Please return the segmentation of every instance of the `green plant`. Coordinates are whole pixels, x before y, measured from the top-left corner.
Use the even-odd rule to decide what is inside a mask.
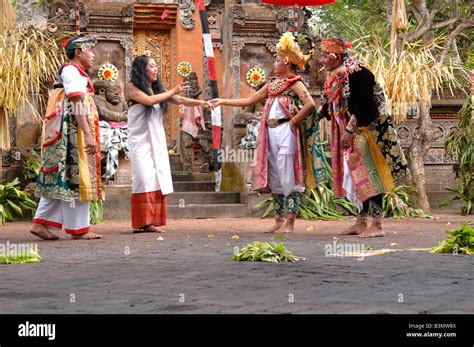
[[[450,235],[446,240],[439,242],[438,246],[433,247],[430,252],[435,253],[458,253],[470,255],[474,255],[474,228],[472,227],[473,223],[472,222],[468,223],[463,223],[460,228],[452,230],[451,231],[447,230],[446,233]]]
[[[416,187],[403,185],[396,187],[389,192],[384,194],[383,198],[382,207],[384,213],[384,217],[402,218],[411,217],[424,217],[431,218],[430,215],[425,213],[422,209],[416,208],[413,200],[409,193],[415,191]]]
[[[40,262],[42,258],[41,257],[38,253],[37,251],[30,249],[23,251],[19,253],[11,253],[7,255],[5,254],[0,254],[0,263],[11,264],[18,264],[30,262]]]
[[[332,190],[327,185],[321,184],[315,188],[307,190],[304,196],[304,203],[301,204],[299,213],[304,219],[311,220],[339,220],[343,218],[343,215],[338,211],[336,206],[338,205],[342,207],[347,211],[354,211],[354,215],[355,213],[353,205],[347,199],[336,199]]]
[[[105,193],[102,189],[102,198],[99,200],[95,201],[91,201],[89,205],[90,217],[90,223],[94,225],[97,224],[102,224],[104,221],[104,207],[105,197]]]
[[[53,2],[53,0],[38,0],[34,3],[33,7],[37,8],[44,7],[50,8]]]
[[[37,160],[33,159],[29,159],[25,160],[22,160],[23,174],[24,178],[28,181],[33,180],[35,180],[39,174],[41,166],[41,165]]]
[[[346,215],[352,216],[357,215],[357,209],[347,198],[335,198],[333,192],[328,186],[323,184],[313,189],[307,189],[304,195],[303,202],[300,207],[299,213],[303,219],[310,220],[341,220]],[[409,193],[414,191],[416,188],[412,186],[400,186],[393,189],[393,190],[384,194],[383,199],[383,209],[384,217],[402,218],[411,217],[421,217],[432,218],[429,214],[425,213],[422,209],[416,208],[412,198]],[[266,218],[273,210],[273,198],[270,196],[256,203],[253,207],[255,209],[266,208],[261,218]],[[340,212],[342,208],[343,212]]]
[[[263,242],[255,241],[242,248],[239,252],[233,255],[231,259],[238,261],[260,261],[276,263],[283,262],[294,262],[302,259],[301,257],[293,256],[291,251],[286,250],[284,243],[269,242]]]
[[[36,202],[29,198],[28,194],[20,189],[18,187],[20,183],[17,177],[14,180],[5,184],[0,184],[0,225],[5,225],[9,221],[13,221],[17,217],[23,217],[25,212],[34,212],[37,206]]]
[[[264,212],[261,216],[262,219],[267,217],[273,210],[274,203],[273,198],[271,195],[266,198],[258,202],[252,206],[252,209],[257,210],[263,207],[265,207],[265,211]]]
[[[440,207],[445,206],[456,200],[463,200],[465,205],[461,207],[461,214],[466,215],[472,214],[474,202],[474,158],[473,154],[474,148],[474,124],[472,116],[472,98],[468,98],[458,113],[459,121],[458,126],[451,130],[446,137],[445,144],[446,155],[457,162],[453,166],[453,171],[457,179],[461,179],[459,185],[455,188],[448,188],[446,189],[457,194],[453,197],[445,200],[440,203]]]

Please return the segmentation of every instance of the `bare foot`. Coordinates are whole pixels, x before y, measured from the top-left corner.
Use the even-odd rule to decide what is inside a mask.
[[[276,231],[275,233],[278,234],[282,234],[293,233],[294,231],[293,229],[289,228],[284,228],[284,229]]]
[[[296,216],[292,214],[288,214],[287,219],[287,220],[281,231],[278,231],[278,233],[293,233],[294,231],[294,226],[296,218]]]
[[[374,223],[366,231],[362,232],[359,236],[361,238],[365,238],[382,237],[386,235],[382,229],[381,225]]]
[[[49,231],[45,225],[41,224],[34,223],[30,230],[31,233],[39,237],[44,240],[55,240],[59,239],[59,237]]]
[[[159,227],[153,225],[149,225],[142,228],[135,229],[134,228],[133,233],[142,233],[151,232],[164,233],[167,231]]]
[[[150,225],[145,228],[145,229],[147,232],[151,232],[164,233],[166,232],[166,230],[157,226],[151,225]]]
[[[358,217],[355,224],[351,226],[342,232],[339,233],[339,235],[359,235],[367,230],[367,218],[365,217]]]
[[[71,235],[71,239],[80,240],[90,240],[103,238],[101,237],[103,236],[92,232],[88,232],[88,233],[77,235]]]
[[[277,231],[281,228],[283,227],[284,223],[284,219],[282,218],[277,218],[279,219],[275,219],[275,224],[271,227],[265,231],[263,232],[266,233],[273,233]]]

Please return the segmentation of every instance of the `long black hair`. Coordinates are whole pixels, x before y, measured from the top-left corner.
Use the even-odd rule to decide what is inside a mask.
[[[144,55],[142,55],[135,58],[132,64],[131,81],[134,85],[147,95],[153,95],[149,89],[148,80],[146,76],[146,68],[149,61],[151,57]],[[166,91],[159,77],[156,81],[151,84],[151,87],[154,94],[158,94],[162,93]],[[167,102],[165,101],[160,103],[160,105],[165,112],[167,108]]]

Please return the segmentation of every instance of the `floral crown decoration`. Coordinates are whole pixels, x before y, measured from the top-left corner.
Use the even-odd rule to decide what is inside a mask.
[[[305,66],[311,58],[313,54],[303,54],[299,46],[295,40],[293,34],[290,32],[285,32],[282,36],[276,46],[277,54],[283,57],[286,64],[291,63],[297,66],[299,70],[303,70]]]

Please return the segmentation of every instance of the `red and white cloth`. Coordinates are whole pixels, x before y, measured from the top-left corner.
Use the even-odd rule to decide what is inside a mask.
[[[201,106],[195,106],[187,107],[189,106],[184,106],[183,120],[182,125],[182,130],[194,137],[198,136],[199,129],[206,130],[203,113],[203,110]]]
[[[84,234],[90,231],[90,225],[89,202],[87,201],[82,202],[77,200],[73,202],[68,202],[60,200],[41,197],[33,222],[33,223],[45,225],[48,229],[60,230],[64,227],[66,233],[74,235]]]

